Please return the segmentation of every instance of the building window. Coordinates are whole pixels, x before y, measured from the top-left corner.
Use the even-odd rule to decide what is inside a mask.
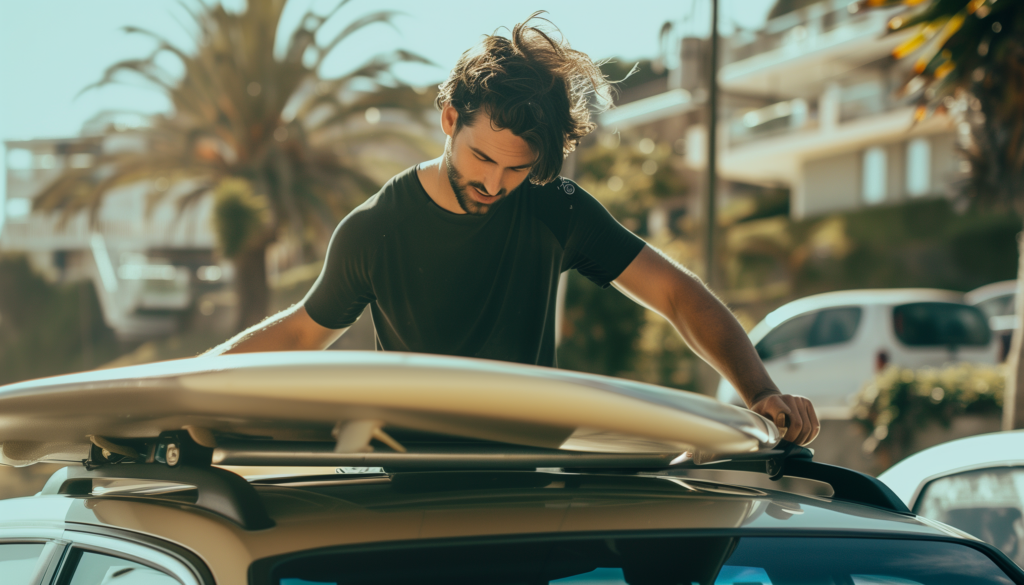
[[[884,147],[871,147],[864,152],[862,170],[862,194],[864,202],[870,205],[883,202],[886,197],[887,171],[887,156]]]
[[[6,202],[6,215],[8,220],[18,222],[22,222],[27,221],[31,211],[31,200],[26,198],[9,198]]]
[[[908,195],[915,197],[927,194],[931,188],[930,182],[931,168],[931,153],[930,142],[924,138],[916,138],[907,143],[906,188]]]
[[[14,170],[31,170],[33,166],[33,153],[29,150],[21,148],[13,148],[7,152],[7,168]]]

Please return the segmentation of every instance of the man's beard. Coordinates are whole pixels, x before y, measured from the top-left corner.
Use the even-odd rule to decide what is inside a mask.
[[[471,181],[462,183],[462,174],[457,170],[452,162],[452,139],[449,138],[445,146],[445,163],[448,180],[455,195],[460,208],[468,214],[482,215],[488,213],[491,207],[505,198],[505,192],[503,188],[494,198],[494,203],[488,204],[480,203],[470,197],[467,191],[467,187],[472,186],[482,193],[488,193],[482,183]]]

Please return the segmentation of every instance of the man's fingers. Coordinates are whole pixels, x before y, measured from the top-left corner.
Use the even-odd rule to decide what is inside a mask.
[[[756,412],[763,415],[773,421],[780,432],[782,439],[800,445],[807,445],[815,439],[820,431],[820,424],[812,403],[804,397],[788,395],[774,395],[758,402],[750,407]]]
[[[790,407],[791,413],[790,415],[791,423],[786,433],[785,438],[786,440],[794,443],[801,444],[800,440],[806,428],[806,423],[798,406],[794,404],[795,405],[786,405]]]
[[[798,404],[797,408],[801,411],[801,417],[804,422],[804,428],[797,442],[801,445],[806,445],[812,440],[816,430],[809,411],[809,404],[806,400],[798,399]]]
[[[808,443],[813,442],[817,437],[821,429],[821,425],[819,420],[817,417],[816,412],[812,404],[807,400],[806,409],[809,421],[810,421],[813,432],[809,439]]]
[[[788,429],[791,423],[789,414],[785,412],[780,412],[775,415],[775,422],[776,426],[780,429]]]

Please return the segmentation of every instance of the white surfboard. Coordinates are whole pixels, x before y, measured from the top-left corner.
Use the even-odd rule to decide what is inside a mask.
[[[390,352],[320,351],[245,354],[177,360],[39,379],[0,387],[0,464],[23,465],[41,461],[79,461],[90,446],[89,435],[110,439],[157,437],[161,432],[190,428],[206,436],[305,441],[336,441],[337,429],[356,428],[367,421],[387,429],[401,429],[543,448],[602,453],[681,453],[692,449],[724,454],[750,452],[775,446],[779,439],[778,429],[762,416],[700,395],[617,378],[486,360]]]

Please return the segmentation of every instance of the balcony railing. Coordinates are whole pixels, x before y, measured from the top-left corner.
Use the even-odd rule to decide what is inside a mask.
[[[778,102],[758,109],[740,110],[727,119],[729,143],[735,145],[756,140],[801,132],[822,131],[861,119],[886,113],[909,105],[914,100],[897,96],[894,90],[881,81],[860,81],[837,87],[817,100],[809,102],[802,99],[796,99]]]
[[[738,112],[728,121],[729,143],[734,144],[805,130],[816,125],[817,112],[804,99],[795,99],[775,103],[758,109],[754,109]]]
[[[763,29],[754,33],[741,33],[733,36],[725,44],[722,64],[725,65],[787,46],[798,46],[817,36],[822,35],[838,28],[871,20],[885,19],[889,11],[856,11],[855,0],[825,0],[793,11],[768,21]]]

